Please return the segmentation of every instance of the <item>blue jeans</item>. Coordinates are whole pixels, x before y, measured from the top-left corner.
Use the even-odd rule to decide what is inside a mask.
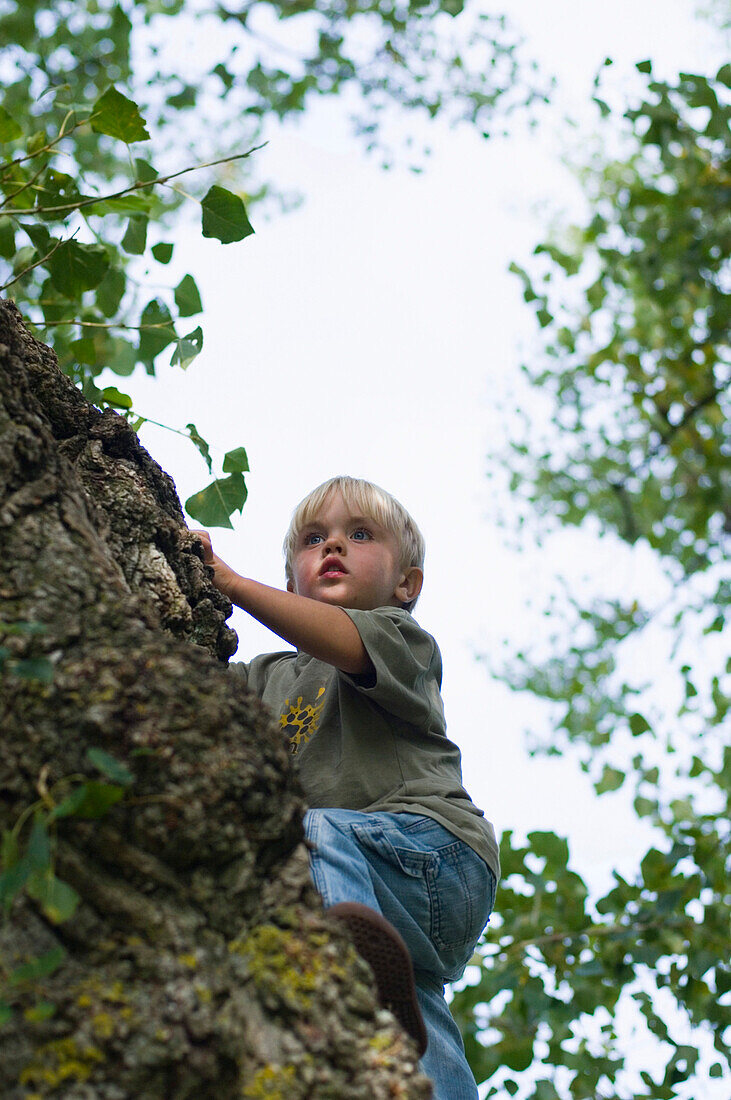
[[[414,967],[418,997],[428,1034],[428,1048],[419,1065],[434,1084],[434,1100],[477,1100],[477,1086],[465,1057],[461,1035],[444,998],[444,983],[457,980],[463,973],[493,908],[496,883],[493,873],[471,848],[429,817],[403,813],[368,813],[339,809],[309,809],[304,818],[306,836],[312,845],[310,860],[314,883],[326,907],[345,901],[359,902],[378,910],[400,932],[410,952]]]

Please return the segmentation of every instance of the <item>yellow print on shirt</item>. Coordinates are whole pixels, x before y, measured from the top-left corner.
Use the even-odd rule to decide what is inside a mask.
[[[303,743],[307,744],[318,728],[321,712],[324,705],[324,700],[318,704],[309,703],[303,706],[303,696],[298,696],[296,703],[290,703],[289,699],[285,699],[285,707],[290,708],[280,716],[280,727],[290,734],[290,742],[292,754],[296,754]],[[317,694],[317,700],[325,693],[325,687],[320,687]]]

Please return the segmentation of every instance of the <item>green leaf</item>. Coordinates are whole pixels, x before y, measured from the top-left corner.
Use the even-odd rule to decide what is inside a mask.
[[[158,179],[158,173],[150,163],[143,159],[135,158],[135,174],[137,182],[148,183]]]
[[[4,1001],[0,1001],[0,1028],[6,1024],[12,1019],[13,1013],[12,1007]]]
[[[567,840],[552,832],[544,831],[533,831],[527,835],[531,850],[535,854],[546,858],[548,867],[563,867],[567,865],[569,852]]]
[[[71,175],[49,168],[43,175],[37,195],[37,205],[40,213],[47,210],[49,220],[55,220],[66,217],[75,206],[83,200],[84,196],[79,192],[77,180]]]
[[[254,232],[247,216],[244,204],[240,197],[218,186],[213,184],[202,201],[202,233],[204,237],[213,237],[225,244],[241,240]]]
[[[52,663],[46,658],[29,658],[17,661],[13,667],[13,674],[18,677],[26,680],[37,681],[44,684],[49,684],[53,682],[54,672]]]
[[[134,775],[126,766],[102,749],[95,747],[90,747],[86,753],[86,759],[94,766],[111,780],[124,786],[130,786],[134,781]]]
[[[48,816],[49,823],[57,819],[75,815],[77,811],[84,803],[88,794],[86,785],[82,785],[76,788],[51,810]]]
[[[672,867],[667,856],[656,848],[650,848],[641,861],[641,868],[644,881],[648,888],[655,890],[661,889],[670,879],[672,872]]]
[[[174,246],[172,244],[160,242],[153,246],[151,251],[155,259],[162,264],[168,264],[172,258]]]
[[[168,97],[166,102],[171,107],[175,109],[183,109],[195,106],[197,94],[197,88],[192,85],[185,85],[181,91]]]
[[[12,221],[6,216],[0,216],[0,256],[6,259],[12,259],[15,253],[15,233]]]
[[[96,366],[98,362],[97,347],[93,336],[85,336],[70,342],[69,348],[78,363],[92,366]]]
[[[600,794],[619,789],[623,784],[625,777],[625,773],[608,765],[604,765],[601,778],[595,785],[596,793]]]
[[[239,472],[224,479],[217,479],[204,489],[190,497],[185,503],[185,508],[190,517],[207,527],[217,527],[233,528],[229,518],[234,511],[241,511],[246,500],[247,492],[243,476]]]
[[[53,811],[56,817],[73,816],[88,820],[101,818],[107,813],[109,809],[124,797],[124,789],[120,785],[89,781],[78,788],[78,793],[74,792]],[[73,797],[73,809],[69,811],[66,806]]]
[[[34,155],[40,152],[48,143],[48,136],[46,131],[43,129],[36,132],[29,137],[27,141],[26,150],[29,155]]]
[[[50,843],[46,823],[42,814],[36,812],[26,852],[26,857],[33,871],[43,871],[50,865],[51,856]]]
[[[22,128],[16,120],[6,111],[4,107],[0,106],[0,143],[5,143],[16,140],[21,137],[23,132]]]
[[[183,337],[178,339],[171,360],[171,365],[178,365],[185,370],[201,351],[203,344],[203,333],[201,327],[199,326]]]
[[[186,317],[194,315],[202,311],[202,304],[198,288],[194,279],[190,274],[186,274],[175,289],[174,294],[180,317]]]
[[[129,218],[126,230],[121,242],[121,246],[126,253],[134,255],[141,255],[145,252],[147,237],[148,217],[136,215]]]
[[[652,70],[652,64],[651,60],[644,60],[644,61],[637,63],[636,67],[639,72],[649,74]]]
[[[95,102],[90,121],[93,130],[121,140],[127,144],[138,141],[150,139],[137,104],[111,86]]]
[[[223,466],[223,471],[227,473],[241,473],[248,472],[250,468],[245,448],[240,447],[226,453],[224,457]]]
[[[19,846],[17,837],[13,831],[9,830],[4,830],[0,844],[0,868],[7,870],[13,867],[18,863],[19,857]]]
[[[120,337],[116,337],[111,340],[110,351],[106,360],[106,366],[117,375],[127,377],[133,373],[137,360],[136,349],[126,340]]]
[[[101,282],[96,289],[95,298],[98,307],[106,317],[113,317],[117,313],[126,289],[126,274],[118,267],[110,266]]]
[[[233,85],[235,79],[228,69],[221,63],[219,63],[211,70],[217,75],[224,85],[224,97]]]
[[[25,885],[33,870],[32,862],[26,856],[9,869],[0,873],[0,906],[8,910],[16,896]]]
[[[194,423],[189,423],[186,425],[191,440],[199,451],[207,465],[209,473],[212,473],[212,462],[209,445],[205,439],[199,433]]]
[[[131,409],[133,404],[132,398],[128,395],[120,392],[116,387],[110,386],[101,391],[100,398],[100,402],[118,408]]]
[[[658,807],[657,801],[654,801],[642,796],[637,796],[634,801],[633,804],[635,811],[639,817],[645,817],[655,813]]]
[[[32,982],[49,976],[56,971],[63,962],[67,954],[63,947],[57,946],[40,956],[18,967],[10,973],[8,980],[10,985],[19,985]]]
[[[175,339],[176,335],[169,310],[160,300],[154,299],[148,303],[143,311],[140,322],[139,358],[151,367],[156,356]]]
[[[56,1004],[45,1000],[38,1000],[36,1004],[26,1009],[24,1013],[25,1020],[32,1023],[38,1023],[43,1022],[51,1018],[56,1013]]]
[[[22,227],[32,242],[39,256],[48,253],[52,247],[54,242],[49,231],[43,224],[23,224]]]
[[[45,634],[47,628],[45,624],[37,621],[18,621],[10,623],[0,621],[0,634],[5,635],[9,634],[25,636]]]
[[[637,713],[633,713],[629,718],[629,724],[630,730],[633,736],[638,736],[646,732],[651,731],[651,726],[641,714]]]
[[[29,895],[40,904],[45,916],[55,924],[68,920],[74,914],[80,900],[79,896],[72,887],[58,879],[49,868],[31,876],[28,882],[27,889]]]
[[[143,215],[149,213],[152,206],[152,197],[144,192],[138,191],[127,193],[91,204],[84,208],[85,215],[91,215],[104,216],[110,214],[121,216],[126,214],[135,215]]]
[[[54,287],[69,299],[79,299],[83,292],[97,287],[104,277],[109,266],[109,258],[105,249],[99,245],[86,245],[73,240],[67,240],[60,245],[46,262]]]

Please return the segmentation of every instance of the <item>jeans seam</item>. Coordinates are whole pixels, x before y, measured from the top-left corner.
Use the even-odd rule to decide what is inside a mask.
[[[309,839],[313,847],[310,853],[310,864],[312,876],[316,890],[323,899],[323,903],[328,904],[330,900],[327,885],[327,876],[321,870],[319,866],[319,850],[318,841],[320,830],[320,819],[316,816],[311,820],[315,823],[310,826],[311,830]]]

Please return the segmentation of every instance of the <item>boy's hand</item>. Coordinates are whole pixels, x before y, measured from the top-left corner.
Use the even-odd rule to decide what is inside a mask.
[[[198,536],[203,546],[203,559],[206,564],[213,565],[214,557],[210,535],[207,531],[199,530],[193,530],[191,533]]]
[[[216,588],[226,595],[230,594],[232,580],[238,577],[234,570],[215,554],[212,548],[212,543],[210,535],[207,531],[195,530],[191,532],[199,537],[203,548],[203,559],[205,564],[212,566],[214,571],[213,582]]]

